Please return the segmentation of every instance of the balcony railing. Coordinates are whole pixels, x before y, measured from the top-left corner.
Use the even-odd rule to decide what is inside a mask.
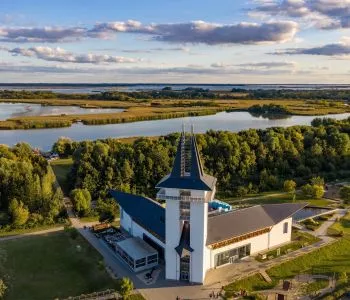
[[[197,201],[204,202],[207,200],[203,197],[199,197],[185,196],[169,196],[162,193],[158,193],[157,195],[157,199],[162,200],[167,200],[190,201]]]

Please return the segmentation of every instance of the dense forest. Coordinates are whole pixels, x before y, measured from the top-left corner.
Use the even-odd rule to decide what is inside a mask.
[[[42,225],[52,224],[60,220],[63,215],[62,204],[62,192],[55,184],[55,177],[51,168],[46,160],[40,155],[36,153],[26,144],[21,143],[11,148],[4,145],[0,145],[0,207],[1,215],[0,224],[2,230],[13,228],[27,228]]]
[[[328,180],[350,176],[350,118],[343,121],[338,121],[330,119],[314,119],[312,126],[298,126],[286,128],[273,128],[265,130],[257,130],[253,129],[235,133],[223,131],[209,131],[205,134],[198,135],[197,140],[206,171],[218,178],[218,190],[222,196],[242,196],[248,193],[278,189],[282,187],[285,180],[293,178],[299,186],[305,183],[314,176],[321,176]],[[125,143],[112,139],[96,141],[73,142],[67,139],[61,139],[55,143],[53,150],[63,156],[73,155],[74,165],[71,177],[72,188],[86,189],[91,193],[92,199],[105,199],[108,189],[112,188],[134,193],[155,196],[155,184],[170,171],[176,150],[176,146],[179,134],[173,134],[157,139],[140,138],[132,143]]]
[[[309,90],[273,89],[267,90],[263,89],[253,90],[239,89],[235,88],[230,91],[216,91],[207,89],[190,87],[182,90],[174,90],[170,87],[166,87],[161,90],[143,91],[136,91],[132,92],[111,90],[111,91],[98,92],[89,94],[68,94],[42,90],[35,91],[21,90],[0,90],[0,99],[73,99],[96,100],[131,101],[148,101],[160,99],[198,100],[203,99],[213,100],[220,99],[251,99],[255,100],[260,99],[271,99],[286,100],[284,99],[321,100],[350,101],[350,90],[325,89],[323,90]]]

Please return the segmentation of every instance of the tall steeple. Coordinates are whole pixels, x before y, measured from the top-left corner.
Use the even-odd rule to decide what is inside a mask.
[[[170,174],[165,177],[157,184],[156,188],[176,188],[200,190],[212,191],[215,186],[216,180],[217,179],[204,173],[197,145],[196,138],[193,132],[193,127],[192,129],[192,133],[188,135],[183,130],[181,134],[177,148],[177,151],[172,170]]]

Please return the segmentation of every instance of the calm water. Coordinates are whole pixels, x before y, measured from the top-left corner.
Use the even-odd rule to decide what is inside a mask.
[[[296,213],[293,217],[294,220],[296,221],[301,220],[324,213],[330,210],[326,208],[320,208],[306,207]]]
[[[235,88],[239,88],[249,90],[254,90],[261,89],[265,90],[270,89],[278,90],[282,89],[305,90],[341,89],[347,90],[350,89],[350,85],[342,84],[335,84],[337,85],[329,84],[325,85],[319,84],[247,84],[156,84],[119,84],[114,84],[7,84],[0,84],[0,90],[33,90],[50,91],[69,94],[82,93],[94,93],[113,90],[124,91],[142,91],[161,90],[162,88],[170,86],[175,90],[182,90],[189,87],[213,90],[229,91]]]
[[[66,114],[64,115],[81,114],[109,113],[113,112],[113,113],[125,111],[123,109],[109,108],[83,108],[76,106],[43,106],[39,104],[15,103],[0,103],[0,120],[5,120],[13,117],[30,116],[46,116],[59,115]]]
[[[67,128],[41,129],[31,130],[0,130],[0,144],[14,145],[14,144],[22,141],[30,144],[34,147],[38,147],[44,150],[49,150],[54,142],[60,137],[69,137],[76,141],[101,139],[111,137],[115,138],[145,136],[158,136],[180,131],[183,123],[188,124],[193,124],[195,132],[199,133],[203,133],[210,129],[217,130],[226,130],[235,132],[251,128],[259,129],[263,129],[276,126],[285,127],[296,125],[309,125],[316,116],[294,116],[284,119],[271,120],[260,117],[254,117],[247,112],[222,112],[215,115],[196,117],[137,122],[131,123],[90,126],[89,127],[79,123]],[[349,117],[350,113],[344,113],[346,114],[332,115],[325,116],[337,119],[343,119]]]

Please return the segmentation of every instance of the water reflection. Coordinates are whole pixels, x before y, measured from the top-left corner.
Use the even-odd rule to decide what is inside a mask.
[[[261,113],[249,112],[251,115],[252,116],[256,118],[262,118],[270,120],[279,120],[291,118],[293,116],[286,114],[277,114],[265,113]]]
[[[110,113],[116,113],[124,111],[123,109],[113,108],[83,108],[76,106],[44,106],[39,104],[19,103],[0,103],[0,120],[6,120],[10,118],[26,116],[47,116],[60,115],[87,114]]]

